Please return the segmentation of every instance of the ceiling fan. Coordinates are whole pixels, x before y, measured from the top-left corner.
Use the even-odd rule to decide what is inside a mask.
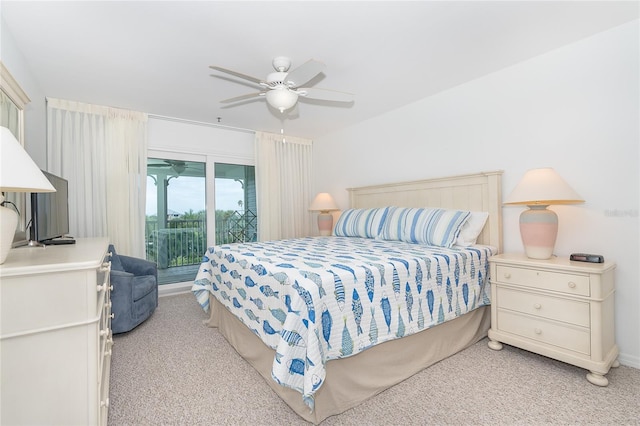
[[[152,169],[159,168],[170,168],[175,174],[180,175],[186,171],[189,167],[185,161],[177,160],[163,160],[159,163],[149,164],[148,167]]]
[[[276,72],[270,73],[264,80],[218,66],[210,66],[212,69],[238,77],[260,86],[261,91],[227,99],[220,101],[224,103],[232,103],[262,96],[266,98],[268,104],[282,112],[293,107],[297,102],[299,96],[310,99],[338,102],[353,102],[353,94],[334,90],[306,87],[301,87],[319,74],[325,68],[325,64],[312,59],[289,72],[291,61],[288,57],[280,56],[273,59],[272,64]]]

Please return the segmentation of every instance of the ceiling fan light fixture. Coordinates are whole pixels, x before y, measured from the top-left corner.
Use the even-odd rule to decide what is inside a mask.
[[[285,87],[279,87],[274,89],[267,92],[266,95],[267,102],[273,107],[277,109],[281,112],[288,109],[292,108],[296,103],[299,96],[294,92]]]

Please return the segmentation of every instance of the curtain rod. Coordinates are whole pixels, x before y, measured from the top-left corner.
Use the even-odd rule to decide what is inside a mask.
[[[257,132],[254,130],[218,124],[179,118],[159,115],[155,114],[148,114],[148,118],[153,118],[160,119],[168,121],[179,122],[185,123],[219,128],[247,133],[255,134]]]

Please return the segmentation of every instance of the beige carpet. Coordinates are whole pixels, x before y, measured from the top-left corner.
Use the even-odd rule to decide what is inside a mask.
[[[327,419],[321,425],[491,425],[592,424],[607,425],[640,424],[640,370],[623,366],[609,371],[609,387],[602,388],[589,384],[585,378],[585,370],[508,346],[498,352],[488,349],[486,338],[470,348],[427,369],[345,413]],[[112,361],[109,418],[109,425],[308,425],[281,401],[258,374],[235,352],[217,331],[201,324],[206,316],[191,294],[160,298],[160,305],[151,318],[130,333],[115,336]]]

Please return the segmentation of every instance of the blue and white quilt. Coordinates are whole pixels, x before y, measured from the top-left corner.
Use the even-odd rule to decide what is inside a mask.
[[[445,248],[398,241],[333,236],[215,246],[207,249],[192,289],[198,301],[205,310],[209,311],[209,294],[213,294],[219,301],[276,352],[272,370],[272,378],[282,385],[300,391],[305,402],[313,411],[313,395],[322,385],[326,374],[324,365],[328,360],[351,356],[377,344],[415,333],[464,314],[478,307],[489,304],[488,259],[495,252],[491,247],[481,246]]]

